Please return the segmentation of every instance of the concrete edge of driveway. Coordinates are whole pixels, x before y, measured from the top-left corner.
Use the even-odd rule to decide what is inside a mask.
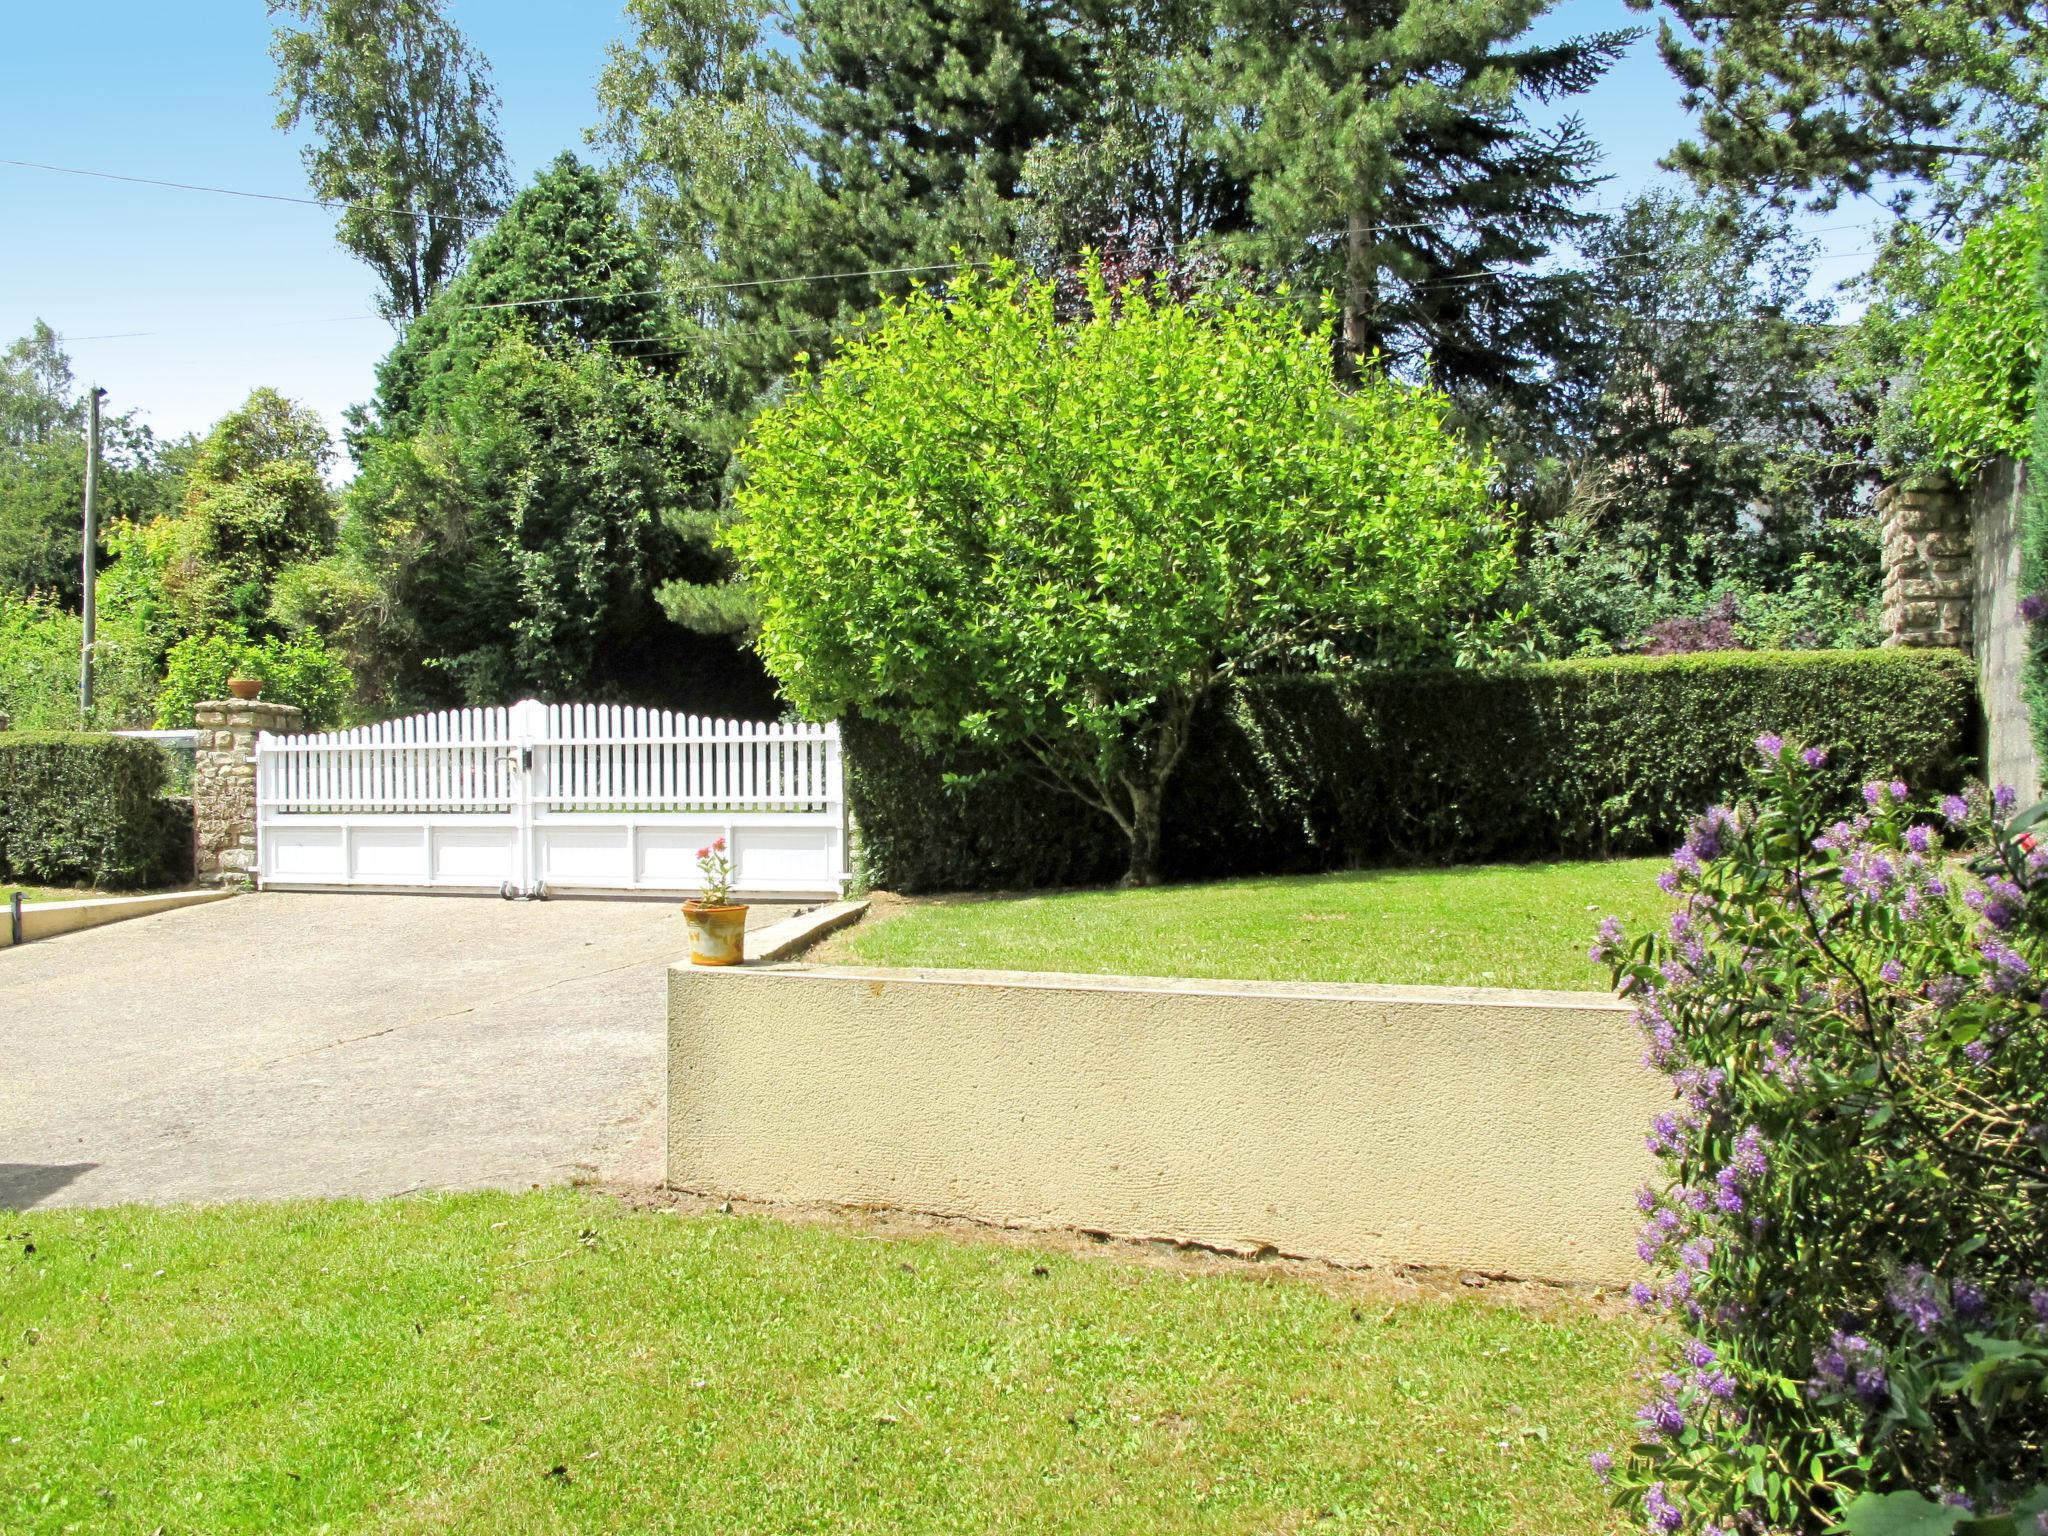
[[[780,921],[746,936],[746,961],[750,964],[780,961],[800,952],[828,934],[856,921],[868,910],[869,904],[865,899],[832,903]]]
[[[20,942],[26,942],[163,912],[227,899],[239,893],[233,890],[197,890],[135,896],[85,899],[73,901],[22,903]],[[0,949],[16,943],[11,916],[0,918]]]

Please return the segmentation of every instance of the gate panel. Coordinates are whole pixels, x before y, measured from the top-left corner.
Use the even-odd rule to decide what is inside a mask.
[[[510,708],[438,712],[344,732],[259,739],[257,748],[259,884],[315,887],[437,887],[457,889],[655,891],[690,895],[699,889],[696,851],[717,837],[727,838],[738,892],[753,895],[838,895],[848,877],[843,780],[836,726],[724,721],[635,708],[526,701]]]

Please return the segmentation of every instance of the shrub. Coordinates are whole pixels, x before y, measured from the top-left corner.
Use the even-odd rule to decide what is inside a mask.
[[[120,889],[184,881],[191,873],[191,821],[189,805],[162,798],[167,769],[162,754],[149,742],[106,735],[47,732],[0,732],[0,872],[17,881]]]
[[[1669,1177],[1641,1194],[1643,1255],[1660,1283],[1635,1285],[1637,1302],[1672,1315],[1682,1337],[1649,1382],[1637,1446],[1618,1470],[1595,1458],[1654,1532],[2034,1533],[2048,1527],[2048,1045],[2040,1001],[2048,941],[2048,852],[1993,825],[1995,854],[1966,870],[1943,845],[1983,829],[1984,799],[1950,796],[1916,813],[1904,782],[1872,781],[1844,814],[1815,748],[1802,753],[1767,734],[1755,744],[1766,763],[1754,802],[1710,811],[1693,825],[1664,883],[1681,900],[1667,931],[1628,942],[1610,919],[1594,949],[1637,1005],[1651,1064],[1670,1075],[1679,1100],[1650,1130]]]
[[[755,421],[732,539],[759,600],[762,656],[791,701],[816,718],[859,709],[930,749],[985,748],[1108,817],[1127,837],[1130,882],[1157,879],[1166,801],[1200,713],[1233,676],[1322,654],[1411,654],[1439,617],[1496,589],[1512,562],[1507,528],[1489,492],[1490,466],[1450,429],[1448,397],[1373,372],[1348,389],[1332,378],[1328,330],[1304,332],[1294,308],[1252,295],[1206,295],[1185,303],[1133,285],[1112,293],[1090,264],[1086,320],[1062,321],[1052,282],[1034,283],[1004,266],[891,304],[802,390]]]
[[[7,714],[17,730],[70,729],[80,726],[78,698],[82,618],[48,598],[0,598],[0,714]],[[152,649],[139,626],[124,616],[103,611],[95,636],[95,690],[91,726],[101,729],[140,727],[151,723],[157,678]]]
[[[230,629],[186,638],[171,648],[156,703],[157,724],[163,728],[191,728],[197,702],[226,697],[226,683],[231,676],[250,676],[263,679],[265,699],[305,709],[308,729],[325,729],[342,724],[355,691],[354,680],[345,663],[314,632],[290,639],[268,637],[256,642],[244,632]]]
[[[1254,679],[1212,700],[1193,730],[1194,744],[1170,793],[1165,868],[1173,878],[1340,868],[1375,863],[1616,854],[1666,847],[1697,809],[1740,785],[1748,742],[1775,722],[1791,722],[1835,752],[1831,783],[1846,791],[1864,774],[1904,774],[1926,785],[1959,782],[1975,687],[1968,658],[1953,652],[1889,650],[1872,652],[1742,653],[1568,661],[1494,672],[1440,670]],[[850,801],[861,830],[863,873],[872,884],[910,891],[1085,883],[1116,874],[1118,835],[1106,820],[1016,774],[983,783],[947,783],[948,773],[973,779],[1001,765],[997,757],[929,753],[872,720],[844,720]]]

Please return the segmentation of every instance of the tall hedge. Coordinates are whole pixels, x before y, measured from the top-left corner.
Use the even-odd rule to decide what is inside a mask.
[[[161,752],[146,741],[101,734],[42,732],[0,733],[0,875],[19,882],[121,889],[184,881],[191,875],[191,817],[189,805],[163,797],[167,769]]]
[[[1741,790],[1753,739],[1766,730],[1831,747],[1830,788],[1843,791],[1873,775],[1905,777],[1917,792],[1958,782],[1973,721],[1974,681],[1968,657],[1947,651],[1884,650],[1859,652],[1731,653],[1558,662],[1501,672],[1425,671],[1254,680],[1212,703],[1170,792],[1164,865],[1173,879],[1372,865],[1638,853],[1665,849],[1701,807]],[[892,730],[858,718],[844,721],[850,800],[861,832],[863,874],[873,885],[907,891],[1010,888],[1106,882],[1122,870],[1122,838],[1102,815],[972,754],[941,760],[908,747]]]

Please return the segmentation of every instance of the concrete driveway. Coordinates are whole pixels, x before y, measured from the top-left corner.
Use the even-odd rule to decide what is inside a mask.
[[[658,1180],[666,967],[687,950],[676,902],[563,900],[529,903],[453,896],[259,893],[0,951],[0,1207],[389,1194],[427,1188],[517,1187],[580,1178]],[[792,907],[755,907],[750,927],[788,915]]]

